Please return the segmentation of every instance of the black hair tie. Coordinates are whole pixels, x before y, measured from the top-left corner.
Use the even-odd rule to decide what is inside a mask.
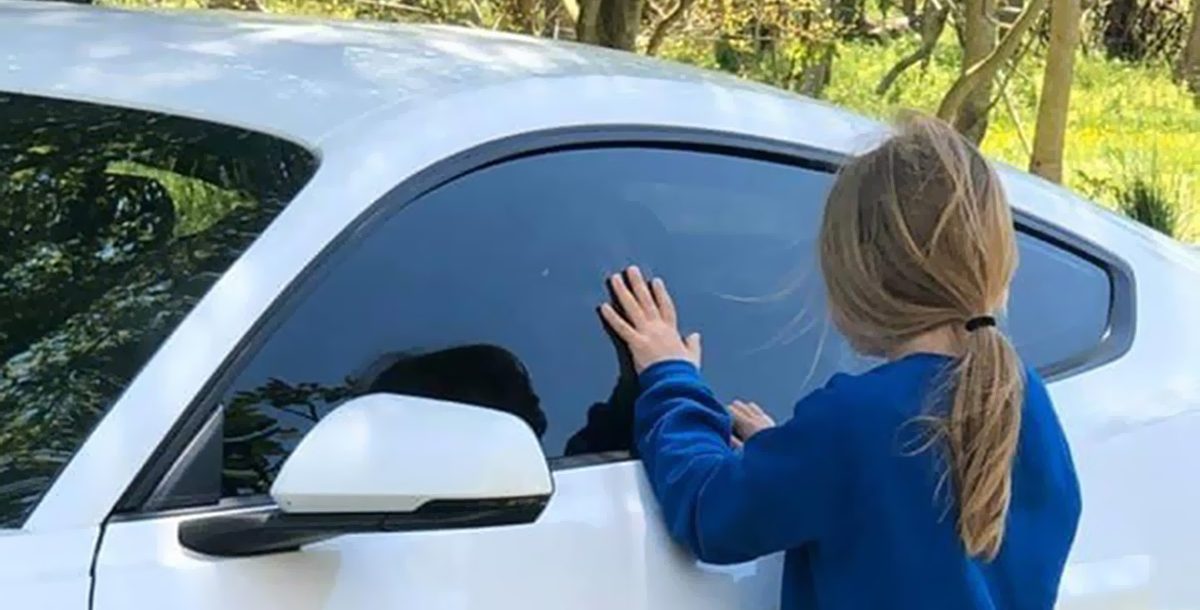
[[[986,327],[992,327],[996,326],[996,320],[993,316],[985,315],[983,316],[978,316],[968,319],[965,324],[966,331],[971,332]]]

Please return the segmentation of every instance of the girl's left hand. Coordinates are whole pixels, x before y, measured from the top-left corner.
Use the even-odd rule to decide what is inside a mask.
[[[657,277],[648,285],[637,266],[627,268],[625,274],[614,274],[609,281],[613,292],[624,313],[620,314],[611,304],[606,303],[601,306],[600,312],[605,321],[612,329],[629,347],[635,369],[639,374],[655,364],[672,360],[684,360],[699,366],[701,359],[700,334],[691,334],[684,340],[678,331],[676,310],[664,282]]]
[[[736,400],[727,407],[733,419],[734,439],[734,445],[738,446],[748,440],[757,433],[776,425],[775,421],[756,403]]]

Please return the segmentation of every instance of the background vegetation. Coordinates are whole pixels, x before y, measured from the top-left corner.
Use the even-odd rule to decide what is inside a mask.
[[[1200,224],[1194,211],[1200,207],[1200,0],[98,0],[101,4],[274,12],[335,18],[444,23],[573,40],[644,53],[724,71],[830,101],[873,116],[887,117],[899,106],[935,112],[953,122],[995,158],[1036,172],[1185,240],[1200,240]]]

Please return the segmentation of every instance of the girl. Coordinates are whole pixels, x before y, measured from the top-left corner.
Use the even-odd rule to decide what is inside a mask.
[[[859,352],[886,358],[888,362],[860,376],[838,375],[797,404],[793,419],[777,427],[753,405],[740,403],[726,411],[700,377],[700,336],[680,337],[674,304],[662,279],[647,283],[636,267],[610,279],[621,312],[608,303],[600,309],[605,320],[628,345],[643,384],[635,415],[635,439],[670,532],[702,561],[728,565],[785,550],[782,609],[1051,609],[1080,515],[1080,495],[1068,447],[1042,380],[1023,366],[993,317],[1004,303],[1016,263],[1013,221],[996,173],[976,149],[947,126],[932,119],[913,118],[884,144],[843,167],[827,202],[820,240],[821,264],[834,323]],[[731,436],[745,446],[731,448]]]

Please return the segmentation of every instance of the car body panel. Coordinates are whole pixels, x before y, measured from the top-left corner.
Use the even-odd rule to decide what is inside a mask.
[[[20,530],[0,530],[0,588],[4,593],[5,599],[15,607],[31,610],[82,610],[88,608],[92,584],[91,571],[101,527],[97,525],[91,527],[35,532]]]
[[[555,495],[537,523],[464,532],[443,531],[347,536],[307,547],[301,552],[249,558],[216,558],[199,555],[172,543],[180,522],[189,516],[122,521],[111,524],[97,562],[96,608],[135,608],[144,602],[148,582],[155,591],[172,591],[170,607],[179,610],[255,610],[266,607],[312,610],[363,608],[452,608],[462,610],[485,610],[497,608],[606,610],[614,607],[636,609],[683,607],[691,609],[770,608],[778,604],[779,558],[739,566],[695,568],[686,551],[671,545],[637,462],[621,462],[555,472]]]
[[[458,30],[112,11],[54,5],[29,7],[0,0],[1,89],[92,100],[205,118],[267,132],[306,144],[321,157],[321,166],[308,186],[204,298],[156,354],[83,446],[25,525],[26,533],[91,532],[71,544],[83,548],[167,434],[287,286],[382,195],[431,167],[488,143],[570,128],[621,130],[639,126],[715,132],[786,142],[846,155],[863,149],[885,132],[883,126],[832,107],[763,87],[672,65],[580,46]],[[1063,585],[1064,608],[1119,608],[1130,599],[1147,608],[1176,608],[1200,603],[1200,529],[1193,518],[1200,501],[1200,442],[1200,265],[1196,253],[1034,177],[1006,169],[1001,171],[1014,208],[1106,250],[1134,271],[1135,334],[1126,352],[1111,362],[1053,381],[1050,388],[1074,451],[1084,493],[1084,516]],[[627,581],[650,592],[646,579],[660,569],[687,581],[684,558],[665,559],[669,548],[655,519],[644,519],[648,496],[634,463],[555,473],[560,487],[545,518],[548,538],[561,521],[619,528]],[[99,598],[122,607],[141,573],[213,601],[200,583],[217,583],[227,569],[177,547],[173,518],[112,524],[100,555]],[[501,559],[499,541],[521,527],[478,533],[478,541],[436,533],[414,535],[394,548],[418,546],[456,570],[480,566],[473,557]],[[315,561],[313,587],[331,570],[360,585],[364,577],[349,569],[364,549],[393,548],[364,536],[319,544],[321,560],[292,556],[253,569],[270,571],[292,562]],[[574,564],[562,554],[564,565],[618,570],[616,559]],[[518,566],[499,567],[491,574],[510,583]],[[541,599],[561,601],[563,583]],[[295,602],[306,608],[322,598],[315,595]],[[464,597],[446,607],[474,607]],[[348,601],[362,592],[334,591]],[[445,536],[445,550],[430,542]]]

